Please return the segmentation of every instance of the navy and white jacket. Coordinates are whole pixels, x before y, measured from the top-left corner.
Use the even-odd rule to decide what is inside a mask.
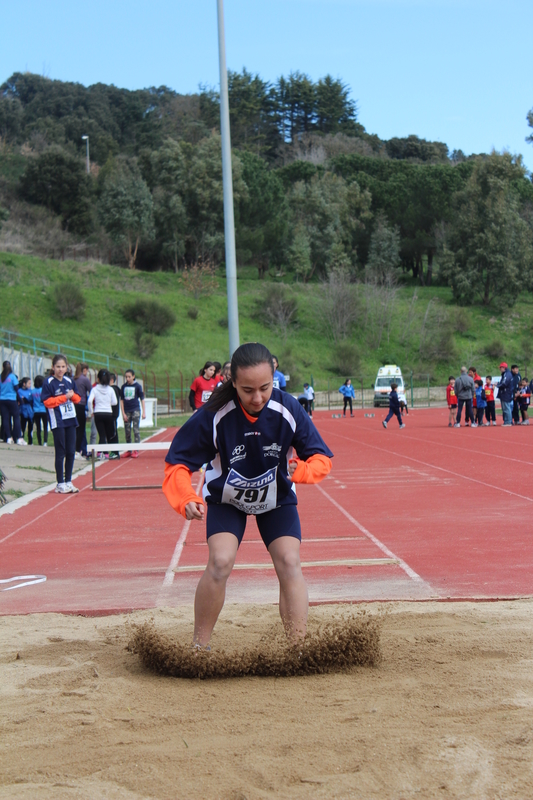
[[[207,504],[228,503],[249,514],[260,514],[282,505],[297,505],[297,499],[294,484],[288,476],[289,459],[296,455],[303,461],[318,453],[329,458],[334,456],[297,400],[287,393],[274,388],[270,399],[253,424],[248,420],[236,398],[217,411],[202,408],[177,432],[165,461],[170,465],[183,464],[193,472],[208,462],[202,496]]]
[[[75,397],[69,400],[65,398],[63,402],[57,403],[47,404],[47,400],[63,397],[65,397],[67,391],[71,390],[76,393],[76,388],[73,380],[66,375],[64,375],[61,381],[53,376],[51,376],[44,381],[41,394],[41,400],[48,410],[51,429],[71,427],[71,426],[78,427],[74,403],[79,400],[79,395],[75,394]]]

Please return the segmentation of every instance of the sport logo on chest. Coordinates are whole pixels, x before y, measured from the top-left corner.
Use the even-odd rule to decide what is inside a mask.
[[[275,458],[279,460],[280,454],[282,447],[276,443],[271,443],[273,444],[267,446],[263,446],[263,453],[264,457],[271,457]]]
[[[238,461],[245,459],[247,454],[246,453],[245,445],[241,444],[234,447],[231,456],[230,461],[230,465]]]

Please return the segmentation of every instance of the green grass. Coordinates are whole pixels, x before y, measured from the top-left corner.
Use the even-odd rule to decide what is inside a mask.
[[[107,354],[112,358],[140,361],[133,341],[134,326],[122,319],[121,308],[127,300],[150,296],[171,306],[179,319],[170,333],[159,338],[156,353],[146,364],[148,389],[152,393],[154,373],[160,393],[164,389],[168,372],[172,389],[180,389],[180,371],[186,395],[193,376],[207,359],[226,360],[228,353],[228,330],[222,323],[227,314],[225,277],[222,270],[218,270],[218,289],[213,295],[196,300],[183,292],[180,277],[168,272],[130,272],[123,268],[95,263],[62,262],[0,253],[0,290],[2,294],[2,327],[33,336]],[[363,317],[348,339],[359,351],[361,358],[359,373],[368,389],[373,382],[378,368],[382,363],[398,363],[407,378],[410,370],[420,374],[429,374],[432,384],[446,384],[449,374],[457,374],[461,364],[475,364],[480,374],[497,373],[500,357],[519,363],[522,367],[533,365],[533,295],[525,292],[511,310],[499,314],[493,308],[471,307],[462,312],[461,332],[455,331],[453,339],[454,352],[440,361],[424,358],[420,350],[421,329],[429,303],[456,315],[450,289],[441,286],[421,287],[406,279],[399,291],[388,341],[386,333],[379,349],[371,349]],[[263,341],[279,358],[282,369],[293,377],[289,389],[295,391],[312,376],[317,389],[336,388],[348,375],[339,375],[332,369],[334,346],[324,333],[317,312],[321,296],[321,284],[293,284],[291,288],[298,294],[298,322],[285,341],[279,332],[261,324],[254,315],[267,283],[280,280],[272,276],[260,282],[253,267],[239,269],[238,285],[241,341]],[[82,288],[88,302],[85,316],[80,320],[62,320],[56,310],[57,286],[67,278],[74,279]],[[503,347],[492,357],[486,355],[487,346],[499,340]],[[194,306],[200,311],[196,320],[186,314]],[[414,291],[419,299],[411,303]]]

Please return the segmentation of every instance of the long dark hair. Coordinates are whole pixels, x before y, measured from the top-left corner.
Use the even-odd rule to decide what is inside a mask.
[[[44,377],[40,375],[37,375],[34,380],[34,388],[38,389],[42,387],[44,382]]]
[[[4,382],[9,374],[13,371],[12,370],[10,362],[6,360],[6,361],[3,362],[3,368],[0,377],[1,382]]]
[[[231,361],[231,380],[224,383],[215,389],[207,402],[202,408],[212,411],[217,411],[232,400],[237,400],[237,392],[233,384],[236,379],[239,368],[246,368],[256,366],[264,363],[268,364],[273,375],[274,367],[271,352],[263,345],[256,342],[252,342],[244,344],[237,348],[233,354]]]

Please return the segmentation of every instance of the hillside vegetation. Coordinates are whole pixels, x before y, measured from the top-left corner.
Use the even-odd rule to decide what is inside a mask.
[[[432,383],[443,384],[463,363],[476,365],[480,373],[495,372],[502,357],[520,363],[523,368],[533,363],[533,297],[524,293],[511,311],[495,316],[486,307],[456,308],[449,288],[406,285],[398,289],[391,310],[391,324],[384,326],[379,347],[375,347],[376,324],[365,305],[364,286],[354,287],[359,315],[354,318],[345,337],[335,342],[323,308],[329,284],[292,284],[275,277],[260,281],[252,268],[241,268],[238,281],[241,341],[257,340],[265,342],[279,357],[283,370],[291,375],[291,389],[296,392],[312,375],[316,386],[325,388],[329,379],[332,386],[348,377],[361,378],[369,388],[381,363],[398,363],[406,373],[429,374]],[[179,370],[187,383],[207,359],[226,360],[228,353],[225,283],[222,269],[216,273],[211,294],[195,299],[184,285],[182,278],[171,273],[131,273],[119,267],[94,263],[61,262],[0,253],[0,279],[2,286],[2,326],[15,331],[100,352],[139,362],[135,342],[135,324],[124,319],[123,308],[134,299],[152,298],[173,310],[178,319],[167,333],[157,337],[157,350],[146,362],[150,382],[153,371],[162,387],[169,372],[172,387],[179,387]],[[61,318],[62,288],[69,283],[80,289],[87,304],[80,318]],[[264,317],[273,300],[296,308],[284,331],[276,319]]]

